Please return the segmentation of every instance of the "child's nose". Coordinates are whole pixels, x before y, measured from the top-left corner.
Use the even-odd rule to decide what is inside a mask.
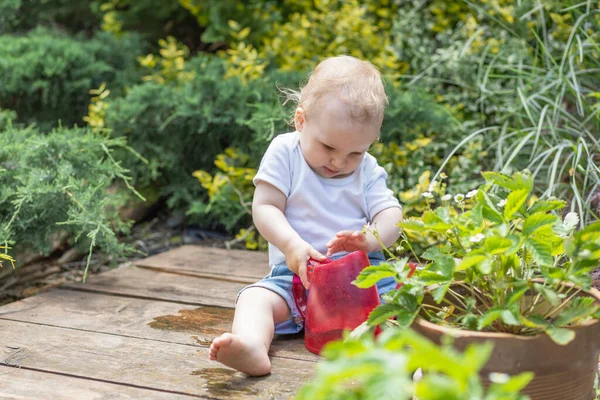
[[[335,157],[331,160],[332,167],[333,165],[337,170],[342,169],[345,165],[345,158]]]

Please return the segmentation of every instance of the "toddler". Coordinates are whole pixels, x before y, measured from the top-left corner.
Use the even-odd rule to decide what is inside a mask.
[[[262,280],[243,289],[238,296],[231,333],[225,333],[213,340],[209,353],[210,358],[252,376],[266,375],[272,370],[268,352],[274,334],[299,333],[303,328],[303,321],[295,304],[291,290],[293,273],[298,274],[305,287],[309,287],[306,264],[309,257],[323,262],[325,255],[338,258],[349,252],[362,250],[368,253],[372,266],[384,261],[379,243],[371,233],[364,234],[362,230],[367,223],[375,227],[384,246],[391,246],[399,237],[398,223],[402,218],[401,206],[386,185],[387,173],[367,151],[378,138],[387,101],[380,73],[372,64],[349,56],[327,58],[317,66],[300,93],[290,92],[297,104],[294,116],[295,131],[275,137],[263,157],[258,171],[253,181],[256,187],[252,206],[253,222],[260,233],[269,243],[269,261],[272,272]],[[393,289],[395,284],[394,278],[386,278],[377,283],[380,295]]]

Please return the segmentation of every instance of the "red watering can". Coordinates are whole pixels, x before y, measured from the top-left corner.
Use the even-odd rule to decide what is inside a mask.
[[[307,273],[310,284],[308,299],[303,285],[298,275],[294,275],[292,290],[296,304],[305,322],[305,347],[312,353],[319,354],[326,343],[335,340],[341,339],[345,330],[353,330],[368,319],[370,312],[381,303],[376,286],[364,289],[359,288],[352,284],[362,270],[370,265],[367,254],[363,251],[356,251],[336,260],[328,259],[322,262],[310,259],[307,265]],[[411,270],[409,277],[414,271],[416,263],[408,263]]]
[[[352,330],[365,321],[370,313],[380,302],[376,286],[365,289],[361,289],[351,284],[362,270],[370,264],[367,254],[363,251],[356,251],[334,261],[329,259],[321,263],[311,259],[307,266],[308,278],[310,285],[308,300],[305,289],[298,276],[294,274],[292,290],[297,306],[305,320],[305,348],[318,355],[323,347],[328,342],[342,338],[343,330]]]

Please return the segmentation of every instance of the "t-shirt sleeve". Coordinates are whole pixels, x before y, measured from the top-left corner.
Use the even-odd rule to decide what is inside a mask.
[[[368,161],[366,169],[367,175],[367,181],[365,191],[369,222],[373,221],[373,218],[380,212],[388,208],[395,207],[402,208],[398,200],[387,186],[386,182],[387,178],[387,173],[382,167],[378,165],[376,160],[372,156]]]
[[[289,194],[291,186],[291,172],[290,149],[285,140],[277,136],[269,146],[262,159],[257,173],[253,179],[255,187],[259,181],[263,181],[272,185],[282,192],[287,198]]]

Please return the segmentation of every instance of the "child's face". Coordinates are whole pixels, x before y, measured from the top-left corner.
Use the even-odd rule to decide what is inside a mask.
[[[325,178],[342,178],[349,175],[360,165],[365,153],[378,136],[380,128],[379,124],[362,124],[351,121],[347,107],[342,101],[333,97],[324,100],[321,108],[310,115],[307,119],[302,108],[296,109],[295,122],[296,129],[300,134],[300,144],[303,155],[308,164],[316,173]]]

